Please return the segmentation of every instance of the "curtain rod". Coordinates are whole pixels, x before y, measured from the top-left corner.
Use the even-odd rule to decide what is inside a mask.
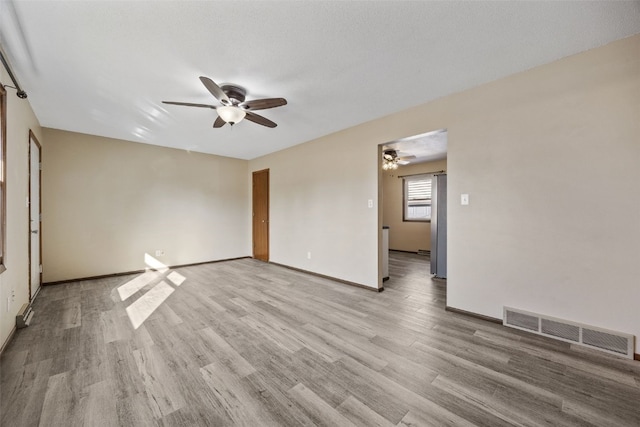
[[[19,98],[23,99],[27,98],[27,93],[21,88],[14,75],[6,59],[4,51],[0,44],[0,60],[4,66],[12,81],[15,86],[17,93],[16,93]]]
[[[403,175],[397,176],[397,178],[401,178],[415,176],[423,175],[427,175],[434,174],[432,175],[446,173],[446,170],[438,170],[440,171],[427,172],[412,174],[407,175]]]

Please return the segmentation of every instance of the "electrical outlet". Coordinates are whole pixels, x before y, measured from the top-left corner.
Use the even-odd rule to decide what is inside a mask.
[[[163,250],[156,250],[155,252],[155,256],[164,256],[165,254]]]

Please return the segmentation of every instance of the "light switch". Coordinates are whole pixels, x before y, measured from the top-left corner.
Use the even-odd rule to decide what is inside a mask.
[[[461,205],[469,205],[469,194],[461,194]]]

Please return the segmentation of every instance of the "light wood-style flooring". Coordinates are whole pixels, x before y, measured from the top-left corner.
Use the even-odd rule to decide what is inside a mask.
[[[640,363],[612,357],[444,310],[446,285],[429,279],[428,257],[392,252],[390,263],[391,278],[381,294],[254,260],[246,259],[45,287],[34,304],[35,317],[30,327],[18,331],[0,360],[0,422],[2,426],[455,426],[640,426]]]

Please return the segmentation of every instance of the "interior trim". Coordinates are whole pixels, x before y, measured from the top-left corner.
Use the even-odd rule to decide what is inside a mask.
[[[11,341],[16,331],[17,330],[15,324],[14,326],[12,329],[12,330],[6,340],[0,348],[0,356],[1,356]]]
[[[42,213],[42,166],[43,162],[42,157],[42,147],[38,139],[32,129],[29,129],[28,150],[28,158],[29,162],[28,169],[28,193],[29,207],[27,211],[27,217],[28,227],[27,227],[29,259],[29,277],[28,282],[29,298],[30,304],[35,298],[36,294],[31,298],[32,290],[32,247],[31,224],[31,203],[32,199],[31,188],[32,175],[38,173],[38,205],[39,209],[38,232],[38,253],[39,273],[39,286],[38,293],[42,286],[42,258]],[[33,171],[31,166],[32,146],[32,142],[36,145],[39,159],[39,167],[37,171]]]
[[[6,219],[7,212],[6,208],[7,202],[6,192],[7,188],[6,185],[7,173],[6,169],[7,151],[7,144],[6,140],[7,134],[7,94],[4,85],[0,82],[0,161],[2,165],[0,168],[0,187],[2,190],[0,196],[0,274],[6,270],[6,252],[7,248],[6,239]],[[0,50],[1,53],[1,45]]]
[[[347,285],[361,288],[377,292],[383,292],[384,286],[377,289],[354,282],[352,282],[337,278],[282,264],[274,262],[268,262],[271,264],[323,278],[339,282]],[[42,286],[46,286],[77,282],[82,281],[108,278],[143,273],[148,270],[155,270],[150,268],[151,269],[145,269],[101,275],[78,278],[64,280],[51,282],[46,282],[42,283]],[[207,264],[243,259],[253,259],[249,256],[240,257],[209,261],[186,264],[167,266],[167,268],[172,269]]]
[[[42,289],[42,283],[41,285],[38,289],[29,303],[29,304],[33,304],[33,303],[36,299],[40,293],[40,292]]]
[[[125,272],[121,272],[94,276],[70,279],[58,281],[42,283],[42,286],[58,285],[61,284],[70,283],[88,280],[102,279],[135,274],[140,274],[145,272],[149,270],[157,270],[154,268],[147,268],[149,269],[144,269]],[[199,265],[216,263],[235,260],[252,258],[248,256],[242,256],[244,257],[239,257],[217,260],[207,261],[194,263],[175,265],[168,266],[165,268],[171,269],[187,267]]]
[[[464,315],[487,321],[498,324],[502,324],[504,322],[500,319],[471,312],[465,310],[454,308],[449,306],[445,306],[445,311],[447,311]]]
[[[384,289],[384,287],[374,288],[357,283],[333,277],[294,267],[270,261],[268,263],[275,265],[286,268],[292,270],[327,279],[342,283],[351,286],[357,287],[376,292],[382,292]]]

